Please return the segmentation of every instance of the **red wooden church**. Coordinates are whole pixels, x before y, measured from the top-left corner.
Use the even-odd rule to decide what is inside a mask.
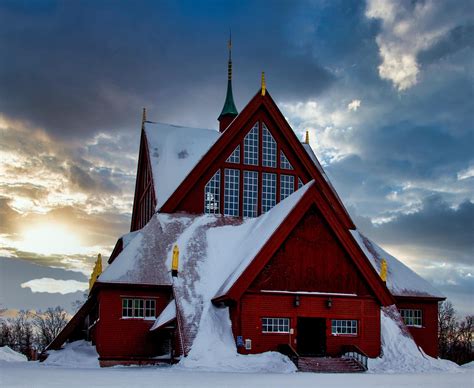
[[[227,328],[233,337],[237,351],[243,354],[276,350],[301,356],[338,357],[349,349],[375,358],[381,354],[381,310],[383,306],[396,305],[405,323],[416,342],[428,355],[437,356],[437,307],[442,295],[414,272],[359,233],[312,150],[307,138],[303,143],[298,139],[266,89],[263,77],[261,89],[238,114],[232,95],[230,56],[227,95],[219,121],[219,131],[175,126],[148,121],[143,117],[136,184],[130,233],[119,239],[108,261],[109,265],[94,283],[87,301],[48,348],[57,350],[64,342],[82,338],[90,339],[95,344],[103,366],[124,363],[152,363],[162,360],[173,360],[189,354],[202,326],[211,319]]]

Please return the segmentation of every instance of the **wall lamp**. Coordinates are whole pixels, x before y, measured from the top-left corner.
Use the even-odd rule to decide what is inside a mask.
[[[330,298],[329,297],[326,301],[326,307],[329,309],[331,309],[332,305],[332,299]]]
[[[294,301],[294,305],[295,307],[299,307],[300,305],[300,297],[299,295],[295,295]]]

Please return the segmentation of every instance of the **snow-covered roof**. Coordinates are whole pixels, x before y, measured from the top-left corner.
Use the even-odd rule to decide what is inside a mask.
[[[380,274],[381,262],[384,258],[387,263],[387,279],[386,283],[387,287],[394,296],[432,297],[437,298],[444,298],[444,295],[435,288],[427,281],[417,274],[412,270],[366,237],[357,230],[351,230],[352,235],[365,254],[376,271]]]
[[[220,134],[217,130],[190,128],[167,124],[146,122],[145,125],[145,131],[148,147],[152,171],[158,210],[163,205],[218,138]]]
[[[162,327],[169,323],[173,320],[176,319],[176,304],[174,299],[172,299],[161,313],[157,318],[153,325],[150,329],[150,331],[153,331]]]

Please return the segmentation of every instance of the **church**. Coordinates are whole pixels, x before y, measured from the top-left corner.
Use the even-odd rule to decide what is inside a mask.
[[[218,118],[219,130],[191,128],[148,121],[144,109],[130,233],[119,238],[102,273],[100,258],[93,274],[88,299],[47,349],[60,349],[65,342],[80,339],[90,340],[96,346],[101,366],[174,362],[188,355],[198,341],[215,336],[232,335],[232,345],[239,354],[250,354],[277,351],[287,355],[293,360],[314,358],[335,359],[350,355],[364,369],[363,359],[378,357],[381,353],[381,308],[395,305],[406,328],[420,348],[428,355],[437,356],[437,321],[438,303],[445,297],[421,277],[359,232],[309,144],[308,132],[303,142],[297,137],[267,90],[263,73],[260,89],[239,113],[234,102],[232,90],[232,64],[229,47],[227,92],[223,109]]]

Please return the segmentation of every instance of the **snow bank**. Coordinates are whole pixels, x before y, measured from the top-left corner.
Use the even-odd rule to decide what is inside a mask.
[[[386,308],[382,308],[381,317],[382,356],[375,359],[369,359],[369,371],[373,373],[413,373],[438,371],[443,372],[452,372],[459,371],[458,365],[448,360],[436,359],[427,355],[418,347],[402,322],[400,315],[395,306],[390,306]]]
[[[63,349],[55,351],[48,351],[48,358],[42,363],[49,366],[58,366],[78,368],[99,368],[98,354],[95,347],[90,344],[92,343],[82,340],[69,343],[67,343]]]
[[[4,347],[0,347],[0,361],[11,362],[23,362],[27,361],[27,357],[24,355],[13,350],[10,347],[6,346],[2,346]]]
[[[242,372],[249,373],[263,372],[278,373],[289,373],[297,371],[295,365],[285,356],[276,352],[268,352],[256,355],[242,355],[237,353],[232,333],[228,308],[216,308],[212,304],[208,303],[205,310],[202,315],[199,330],[195,339],[191,350],[187,357],[182,359],[176,368],[197,369],[211,371]]]

